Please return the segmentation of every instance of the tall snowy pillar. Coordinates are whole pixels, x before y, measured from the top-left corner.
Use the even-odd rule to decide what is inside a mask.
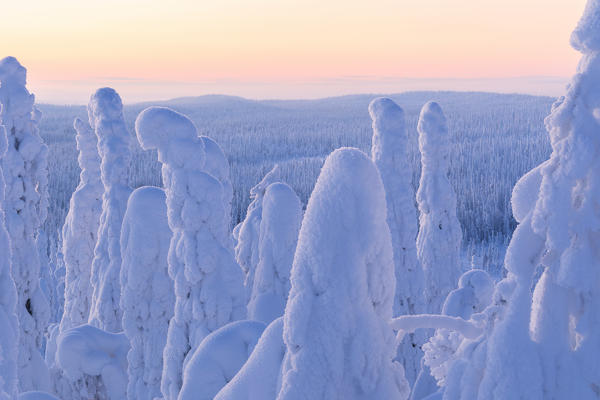
[[[36,238],[47,212],[47,189],[45,185],[47,181],[47,148],[39,136],[38,125],[40,114],[34,106],[34,95],[29,93],[26,87],[26,70],[13,56],[0,60],[0,102],[2,109],[0,113],[0,124],[5,126],[8,139],[8,150],[1,162],[6,186],[5,212],[7,230],[11,239],[12,267],[12,274],[17,290],[18,301],[17,308],[20,329],[19,342],[18,369],[20,391],[48,389],[50,385],[48,371],[40,353],[43,343],[50,315],[49,304],[39,285],[41,265],[37,246]]]

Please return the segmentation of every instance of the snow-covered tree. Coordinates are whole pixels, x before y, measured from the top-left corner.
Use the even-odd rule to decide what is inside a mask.
[[[395,288],[393,254],[390,235],[386,220],[385,192],[378,171],[368,156],[357,149],[343,148],[333,152],[326,160],[308,204],[300,232],[292,270],[291,289],[284,316],[284,335],[287,351],[282,374],[282,386],[278,396],[278,400],[308,399],[404,399],[408,397],[409,390],[401,364],[392,361],[395,355],[395,338],[389,323],[392,316]]]
[[[448,179],[449,159],[448,129],[446,119],[440,106],[434,102],[428,102],[421,110],[418,127],[422,169],[417,199],[420,215],[419,220],[420,226],[417,238],[417,253],[424,272],[426,304],[427,311],[431,313],[440,313],[443,301],[450,291],[456,287],[458,279],[461,273],[460,252],[462,237],[461,227],[456,215],[456,195]]]
[[[418,230],[415,203],[415,195],[412,183],[412,164],[408,157],[408,138],[403,109],[389,98],[377,98],[372,101],[369,106],[373,130],[371,157],[378,168],[386,192],[387,220],[392,240],[396,281],[396,291],[394,301],[393,315],[413,314],[425,312],[423,272],[417,254],[415,242]],[[420,347],[425,340],[424,332],[408,334],[399,346],[397,356],[404,366],[407,379],[412,386],[416,378],[422,353]]]
[[[213,176],[204,172],[206,158],[203,141],[198,135],[196,127],[187,117],[170,109],[161,107],[150,107],[139,114],[136,120],[136,130],[138,139],[143,149],[158,149],[158,159],[162,164],[162,174],[167,200],[168,222],[173,233],[168,258],[169,274],[174,282],[176,299],[174,315],[170,322],[164,356],[164,364],[161,388],[164,397],[169,400],[176,400],[182,385],[183,366],[191,353],[209,333],[230,322],[243,318],[245,314],[245,302],[242,272],[229,248],[230,237],[222,184]]]
[[[6,184],[6,196],[4,204],[7,230],[11,239],[11,262],[12,274],[17,291],[17,313],[20,328],[18,358],[19,391],[46,390],[50,385],[48,372],[40,352],[44,341],[44,336],[50,316],[50,306],[40,287],[41,267],[36,237],[46,216],[47,198],[47,148],[39,136],[38,125],[41,114],[34,106],[34,95],[29,93],[26,87],[26,70],[13,56],[0,60],[0,103],[2,107],[0,114],[0,125],[5,125],[8,141],[8,150],[2,161],[3,174]]]
[[[110,332],[117,332],[121,330],[122,313],[120,309],[120,286],[119,277],[121,265],[120,238],[121,225],[131,190],[128,184],[128,172],[130,157],[130,145],[131,139],[125,125],[122,101],[116,91],[110,88],[100,88],[93,94],[88,105],[89,124],[95,132],[98,142],[98,152],[101,158],[101,178],[104,188],[102,203],[102,209],[91,271],[91,282],[93,290],[89,321],[92,325]]]
[[[283,315],[290,287],[290,273],[302,220],[302,206],[300,200],[292,188],[284,183],[278,182],[268,186],[265,192],[262,204],[262,214],[260,228],[259,253],[259,261],[255,273],[253,288],[248,308],[248,318],[268,323]]]
[[[248,206],[245,218],[242,222],[235,227],[233,234],[236,241],[235,251],[236,259],[245,274],[246,301],[249,302],[254,284],[254,277],[259,259],[259,250],[260,228],[262,213],[262,204],[265,191],[270,184],[280,181],[280,170],[279,165],[275,165],[271,171],[267,173],[259,183],[250,190],[250,197],[252,200]]]
[[[206,158],[205,160],[204,171],[220,181],[223,187],[223,193],[226,210],[227,222],[230,223],[232,202],[233,198],[233,188],[230,177],[230,167],[227,159],[222,149],[212,138],[205,136],[200,136],[200,137],[204,144],[205,154]]]
[[[167,221],[166,198],[164,190],[154,187],[143,187],[135,190],[130,196],[121,231],[121,249],[123,261],[121,271],[121,307],[123,311],[123,329],[131,344],[131,348],[128,354],[128,373],[129,377],[127,393],[127,399],[150,400],[161,397],[160,386],[163,362],[163,350],[165,346],[169,321],[173,314],[174,302],[173,281],[169,278],[167,259],[170,240],[172,235]]]
[[[19,339],[19,327],[16,313],[17,293],[11,273],[11,249],[9,236],[5,226],[4,199],[6,187],[0,165],[0,328],[0,400],[11,400],[15,399],[18,391],[17,362]],[[8,145],[5,128],[0,124],[0,158],[5,155]]]
[[[600,370],[597,356],[600,351],[600,256],[598,252],[600,245],[600,212],[597,205],[600,200],[600,145],[598,108],[600,104],[600,91],[598,75],[600,71],[600,0],[589,0],[583,15],[571,37],[571,45],[583,55],[565,96],[556,102],[545,122],[553,152],[549,160],[526,175],[515,189],[513,204],[520,223],[512,238],[506,257],[507,280],[514,286],[505,316],[497,325],[488,342],[488,357],[479,392],[479,398],[502,399],[513,398],[517,395],[532,399],[552,397],[586,399],[598,398],[600,391]],[[530,289],[536,270],[541,265],[543,273],[536,285],[532,300]],[[533,196],[536,200],[534,207],[530,200]]]
[[[74,127],[77,133],[76,137],[77,147],[79,152],[78,161],[81,170],[79,184],[70,200],[69,210],[62,231],[62,246],[66,271],[65,282],[65,304],[60,326],[61,331],[86,323],[88,320],[92,295],[90,276],[102,208],[102,197],[104,190],[101,180],[100,171],[100,157],[98,153],[97,138],[88,123],[77,118],[74,122]]]

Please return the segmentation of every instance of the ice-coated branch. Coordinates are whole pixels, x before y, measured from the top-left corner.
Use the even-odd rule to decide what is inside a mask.
[[[459,317],[454,317],[445,315],[431,314],[419,314],[417,315],[405,315],[393,319],[391,324],[394,329],[403,331],[407,333],[413,332],[418,329],[448,329],[458,332],[466,338],[475,339],[485,331],[470,321],[465,320]]]

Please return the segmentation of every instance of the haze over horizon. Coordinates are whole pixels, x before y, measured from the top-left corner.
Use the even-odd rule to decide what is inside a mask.
[[[256,99],[315,98],[361,93],[394,93],[413,90],[469,90],[537,94],[556,96],[564,92],[564,87],[580,56],[570,47],[567,39],[584,7],[585,1],[496,0],[433,0],[409,1],[375,0],[371,2],[331,0],[324,4],[315,0],[257,0],[250,3],[239,0],[225,0],[208,4],[190,0],[179,1],[176,5],[143,0],[78,2],[74,0],[41,1],[12,2],[4,6],[0,36],[11,39],[3,42],[3,56],[14,55],[28,70],[29,86],[40,102],[59,104],[84,104],[96,87],[111,86],[118,90],[126,103],[216,93]]]

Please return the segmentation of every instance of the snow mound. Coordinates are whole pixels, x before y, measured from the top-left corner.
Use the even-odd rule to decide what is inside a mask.
[[[101,377],[109,399],[114,400],[121,400],[126,398],[127,382],[127,353],[129,349],[129,342],[125,334],[121,333],[116,334],[103,331],[90,325],[83,325],[61,333],[57,341],[57,364],[71,380],[83,379],[84,375]]]
[[[577,50],[583,53],[588,53],[600,51],[600,0],[588,0],[583,14],[571,36],[571,45]]]
[[[232,380],[247,360],[266,327],[264,323],[248,320],[231,323],[215,331],[206,337],[194,352],[185,367],[183,375],[183,384],[178,400],[212,400],[215,396],[226,384]]]
[[[275,400],[280,387],[281,369],[286,350],[283,340],[283,318],[281,317],[272,322],[264,331],[246,363],[230,382],[215,396],[214,400],[253,400],[257,399],[266,400]]]

